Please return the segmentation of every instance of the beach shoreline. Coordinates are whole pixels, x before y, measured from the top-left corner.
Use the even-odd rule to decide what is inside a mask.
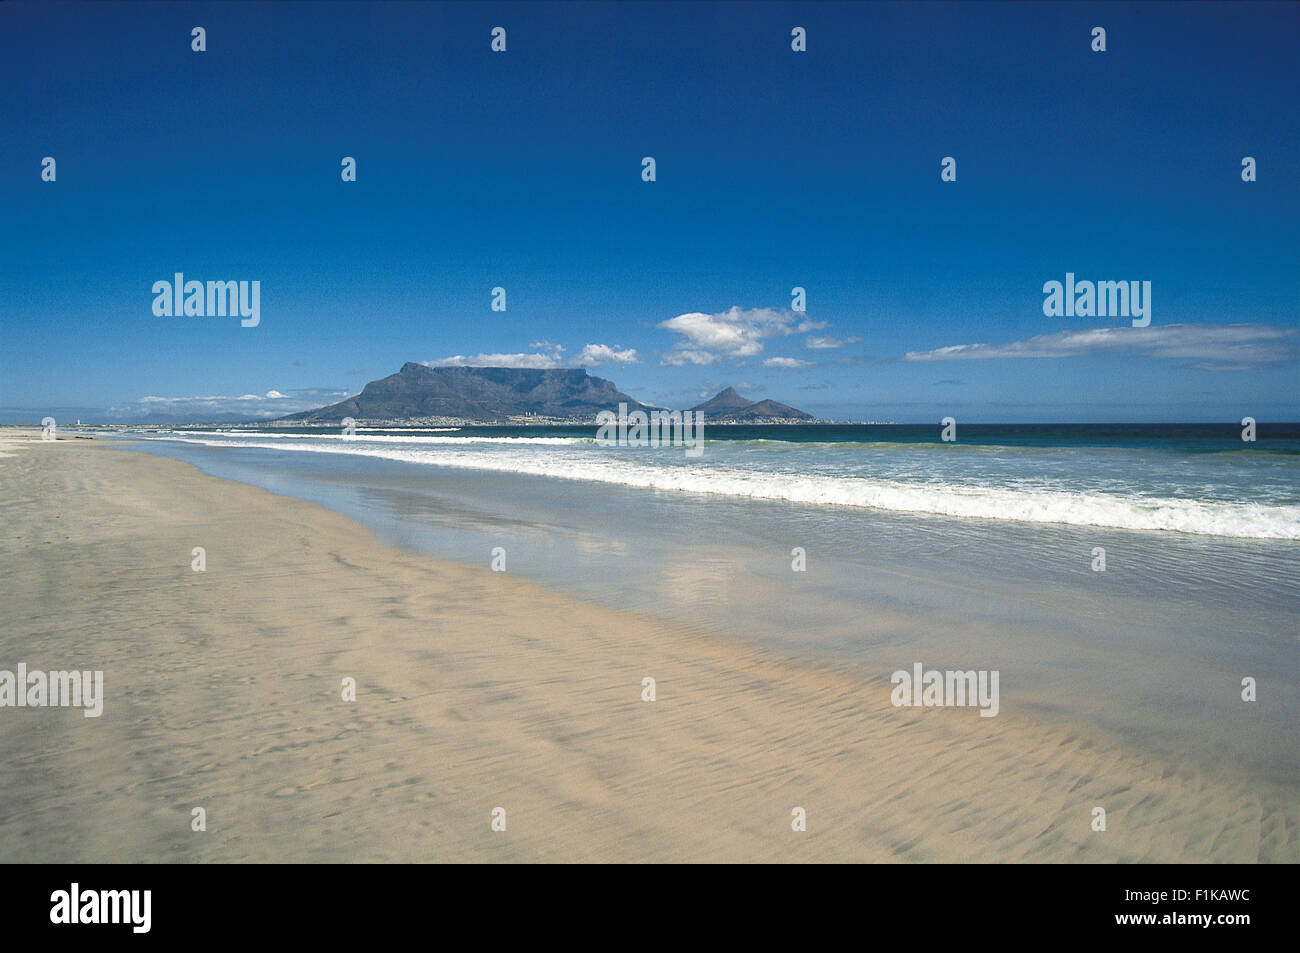
[[[0,665],[103,670],[103,716],[58,709],[0,709],[0,735],[10,768],[0,783],[0,860],[60,862],[454,861],[1296,862],[1297,799],[1285,786],[1232,780],[1121,748],[1083,726],[1046,725],[1013,710],[985,720],[972,710],[894,708],[889,685],[731,639],[709,638],[647,615],[590,605],[510,574],[448,562],[384,545],[359,523],[315,504],[203,474],[189,464],[141,453],[107,453],[103,440],[40,441],[38,433],[6,430],[0,438],[0,476],[5,522],[0,558],[6,619]],[[806,810],[807,831],[791,830],[793,809]],[[1092,830],[1097,806],[1107,810],[1107,830]],[[491,829],[496,807],[505,808],[506,830]],[[646,677],[655,678],[656,700],[642,701]],[[356,701],[342,699],[346,678],[356,679]],[[194,809],[205,811],[206,831],[192,830]],[[204,572],[193,570],[194,547],[204,549]]]

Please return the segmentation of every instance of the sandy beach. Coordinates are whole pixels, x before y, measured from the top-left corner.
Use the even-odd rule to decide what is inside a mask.
[[[734,638],[707,638],[648,616],[587,605],[506,573],[443,562],[381,544],[361,525],[319,506],[205,475],[190,465],[69,437],[42,442],[37,431],[9,430],[0,439],[0,609],[0,668],[103,670],[104,714],[52,708],[0,708],[0,860],[8,862],[703,861],[986,862],[1296,862],[1299,813],[1293,789],[1215,776],[1119,747],[1081,725],[1069,730],[1007,711],[985,720],[972,709],[905,710],[890,705],[890,684],[787,658]],[[1092,810],[1106,808],[1107,830],[1092,831]],[[807,831],[791,830],[795,807],[806,810]],[[206,571],[191,569],[193,547],[206,551]],[[206,811],[206,831],[191,830],[192,810]],[[656,700],[641,700],[645,677],[656,679]],[[356,679],[356,701],[342,699],[345,678]],[[506,830],[491,829],[496,807],[505,808]]]

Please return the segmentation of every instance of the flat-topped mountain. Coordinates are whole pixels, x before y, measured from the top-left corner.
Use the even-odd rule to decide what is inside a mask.
[[[434,367],[408,362],[396,374],[368,383],[360,394],[329,406],[280,418],[279,423],[334,425],[346,418],[397,425],[419,422],[442,423],[517,423],[523,418],[591,423],[601,410],[616,411],[624,403],[628,412],[656,410],[620,391],[611,381],[590,375],[585,369],[538,369],[462,366]],[[704,414],[705,423],[748,423],[813,421],[815,417],[772,400],[750,401],[729,387],[710,400],[692,409]]]
[[[751,401],[738,394],[733,387],[728,387],[709,400],[689,410],[704,414],[706,422],[753,422],[777,420],[810,421],[817,419],[811,415],[784,404],[771,400]]]
[[[360,421],[402,421],[412,419],[444,418],[476,422],[502,421],[525,416],[592,421],[600,410],[617,410],[620,403],[627,403],[629,411],[652,409],[618,390],[611,381],[589,375],[585,369],[540,369],[458,366],[434,367],[408,362],[396,374],[368,383],[359,395],[329,406],[280,418],[285,422],[318,424],[337,423],[348,416]]]

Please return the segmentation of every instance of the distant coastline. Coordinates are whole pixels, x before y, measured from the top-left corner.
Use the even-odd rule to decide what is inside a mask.
[[[511,417],[498,420],[474,420],[450,417],[406,418],[399,420],[384,420],[356,419],[357,430],[421,430],[433,428],[566,427],[597,427],[594,418],[554,418],[534,415]],[[62,429],[98,429],[126,431],[143,428],[160,428],[180,430],[205,430],[212,429],[235,430],[300,429],[328,432],[339,430],[335,423],[291,421],[276,418],[268,420],[189,422],[156,421],[100,423],[85,421],[64,425]],[[854,420],[774,418],[758,418],[750,420],[728,419],[705,419],[709,427],[789,426],[904,426],[894,420]],[[28,428],[36,424],[0,424],[0,428]]]

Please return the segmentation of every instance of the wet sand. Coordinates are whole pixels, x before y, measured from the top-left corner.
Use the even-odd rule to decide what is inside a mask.
[[[0,669],[103,669],[106,699],[99,719],[68,708],[0,708],[0,861],[74,862],[453,861],[801,861],[1296,862],[1298,801],[1288,788],[1221,777],[1120,747],[1082,725],[1065,728],[1012,711],[981,719],[974,709],[899,709],[890,705],[890,684],[784,657],[736,638],[706,637],[649,616],[595,607],[505,573],[440,561],[383,545],[359,524],[313,504],[205,475],[187,464],[74,439],[40,441],[37,432],[6,430],[0,438]],[[807,810],[807,832],[790,829],[794,807]],[[644,677],[656,678],[656,701],[641,701]],[[206,572],[190,569],[195,546],[206,550]],[[206,810],[207,831],[190,829],[195,807]],[[1107,831],[1090,829],[1098,805],[1107,811]],[[345,677],[357,682],[356,701],[340,698]],[[506,831],[490,828],[495,807],[505,808]]]

